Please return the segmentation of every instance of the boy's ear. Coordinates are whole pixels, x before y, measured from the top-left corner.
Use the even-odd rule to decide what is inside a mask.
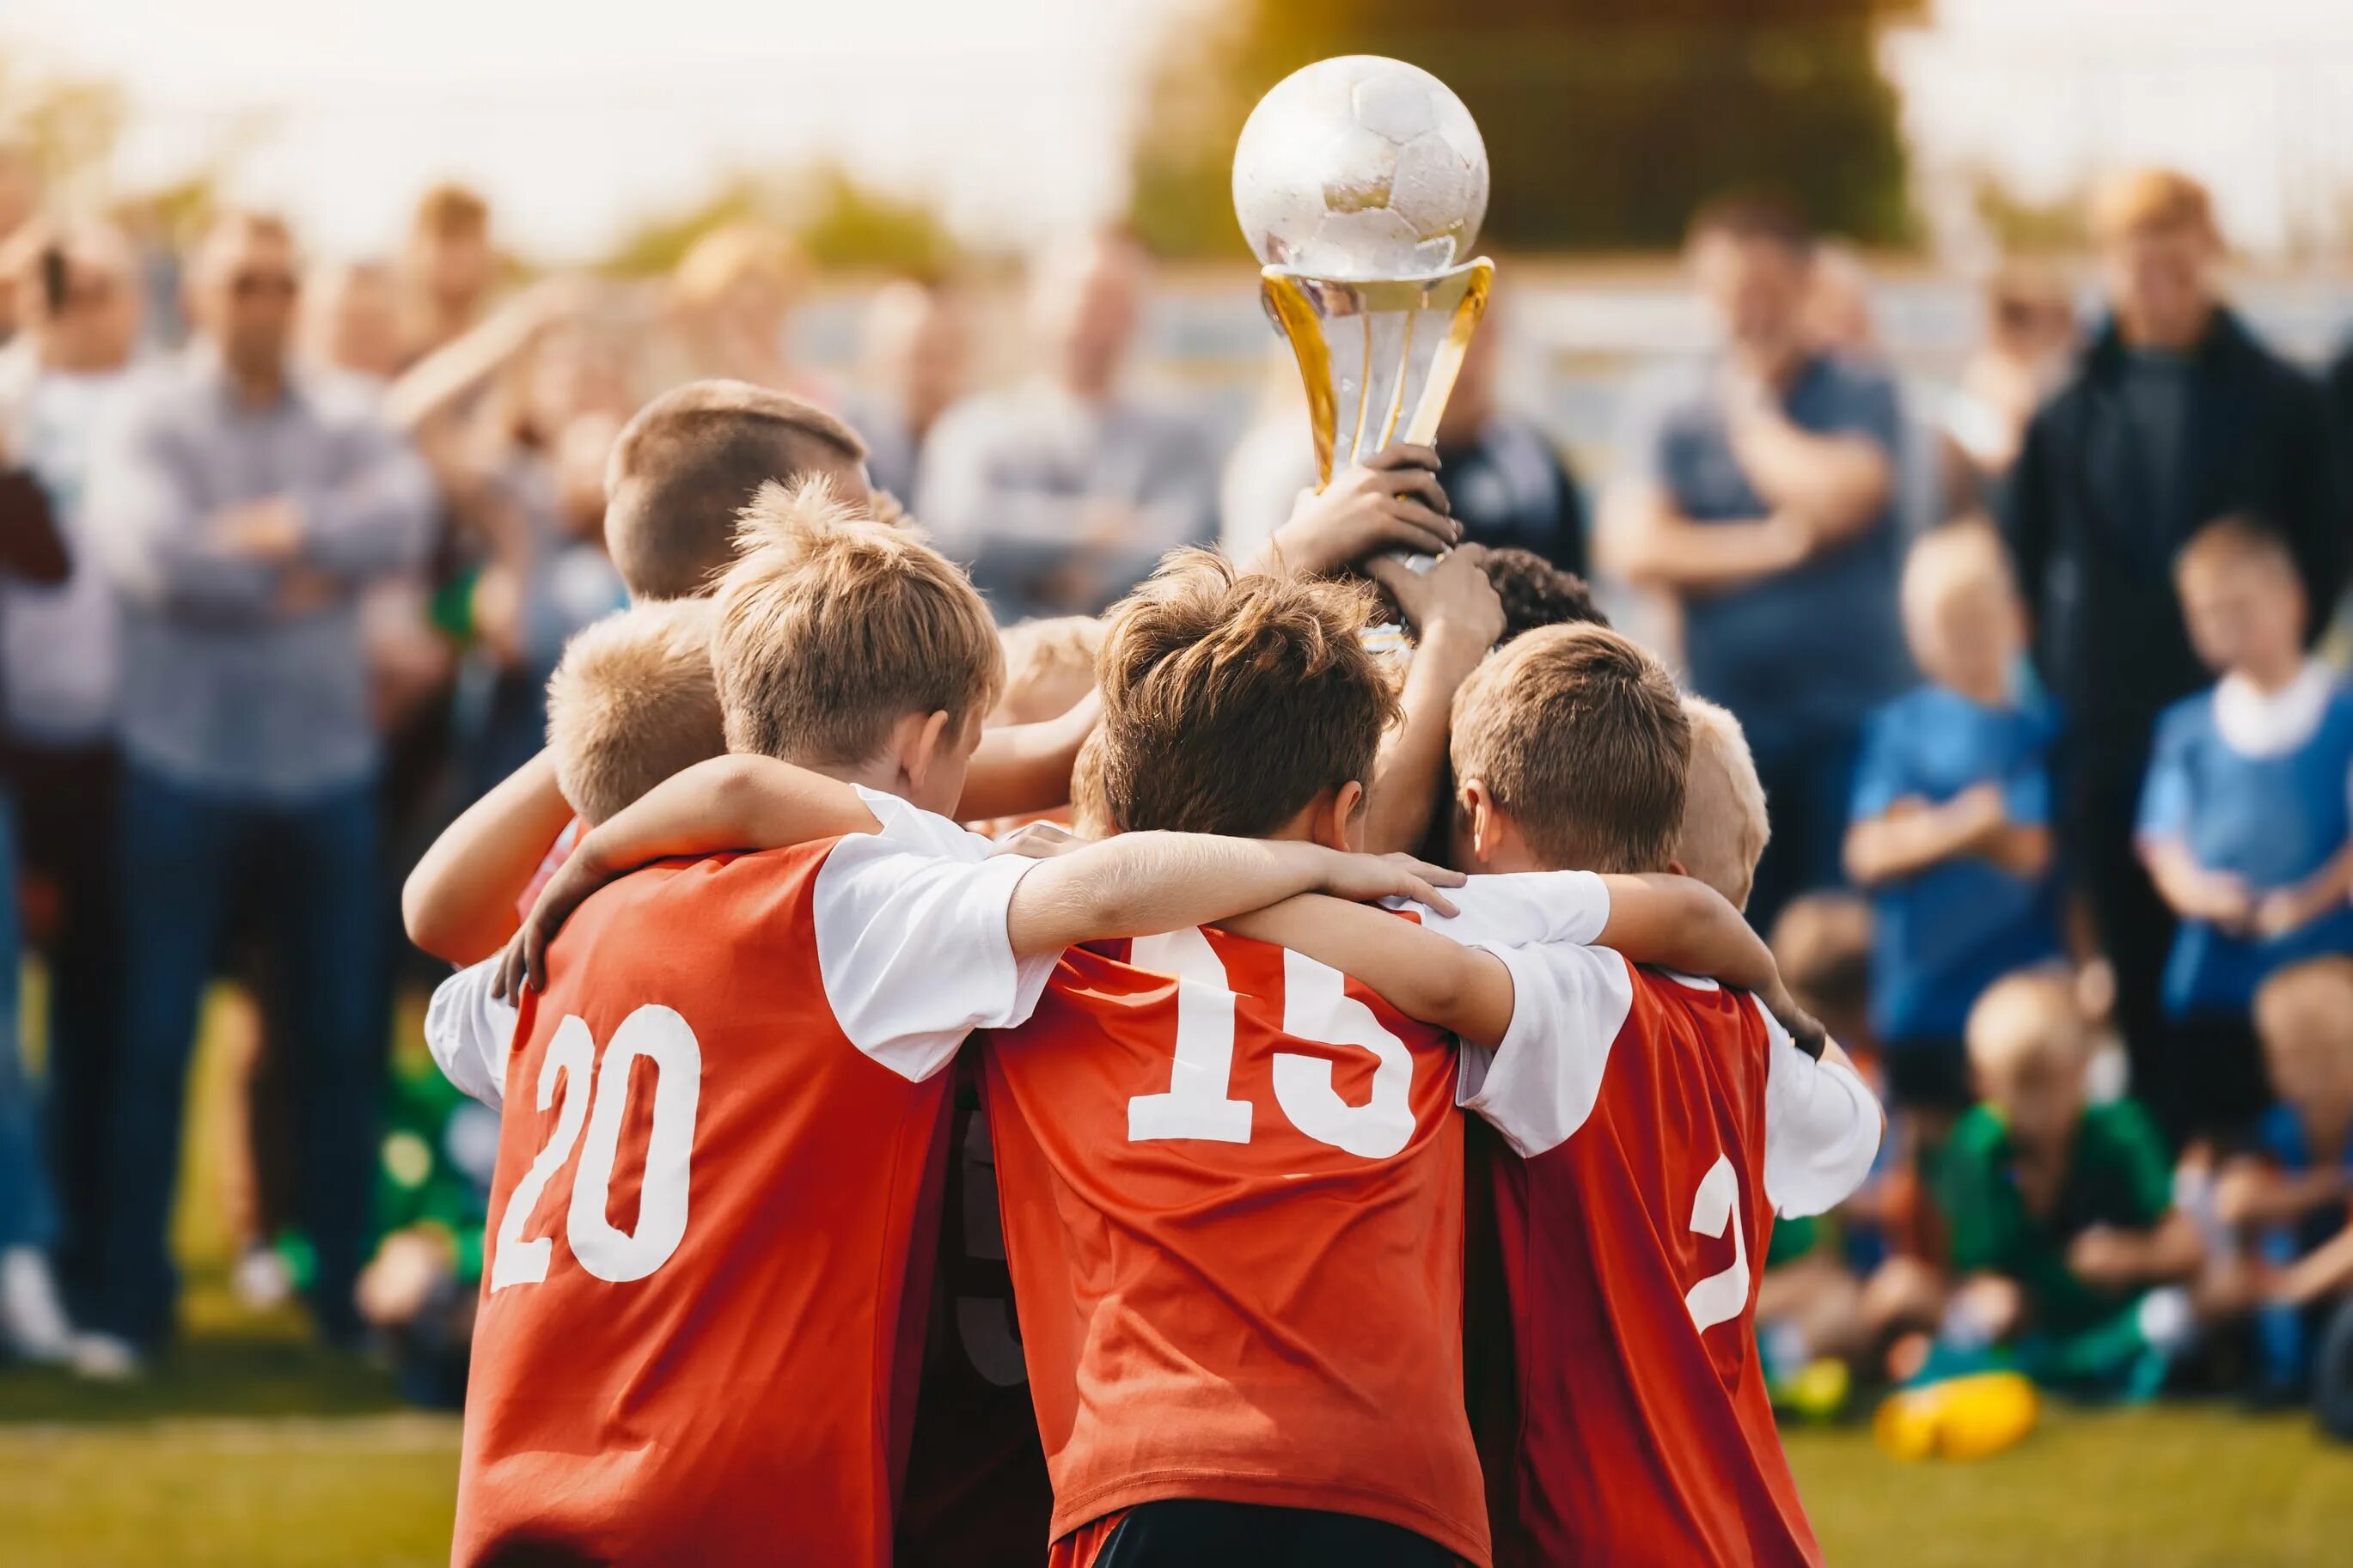
[[[1683,862],[1678,858],[1671,858],[1667,863],[1665,868],[1668,874],[1687,878],[1692,875]]]
[[[1472,850],[1482,864],[1493,858],[1503,847],[1505,821],[1496,807],[1491,792],[1482,780],[1472,778],[1461,782],[1459,788],[1460,809],[1467,822]]]
[[[955,751],[963,738],[963,728],[955,715],[942,709],[924,715],[910,715],[900,722],[899,731],[903,737],[899,762],[912,789],[922,790],[927,776],[939,763]]]
[[[1368,794],[1363,782],[1351,780],[1336,787],[1331,798],[1328,834],[1319,832],[1318,838],[1331,847],[1352,851],[1361,848],[1364,826],[1367,815]]]

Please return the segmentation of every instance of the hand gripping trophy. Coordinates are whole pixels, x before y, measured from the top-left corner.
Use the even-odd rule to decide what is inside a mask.
[[[1307,396],[1321,489],[1340,470],[1397,439],[1430,444],[1487,299],[1494,265],[1483,257],[1467,259],[1490,194],[1488,162],[1479,130],[1461,100],[1435,76],[1406,62],[1375,56],[1345,56],[1308,65],[1274,86],[1257,105],[1241,132],[1233,163],[1233,195],[1240,225],[1261,262],[1263,306],[1295,351]]]

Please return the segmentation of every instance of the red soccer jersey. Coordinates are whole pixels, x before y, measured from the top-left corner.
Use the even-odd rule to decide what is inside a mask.
[[[1267,944],[1192,929],[1068,952],[1031,1022],[987,1044],[989,1104],[1021,1331],[1055,1496],[1057,1537],[1117,1510],[1162,1499],[1196,1498],[1347,1512],[1389,1521],[1484,1564],[1489,1550],[1478,1467],[1464,1413],[1461,1370],[1461,1149],[1452,1044],[1324,965]]]
[[[1465,1052],[1462,1104],[1491,1122],[1509,1149],[1481,1137],[1472,1174],[1492,1211],[1503,1300],[1472,1303],[1476,1415],[1499,1565],[1818,1563],[1820,1558],[1779,1444],[1755,1347],[1753,1310],[1775,1213],[1815,1213],[1845,1197],[1866,1172],[1879,1138],[1876,1106],[1853,1075],[1807,1058],[1749,995],[1630,966],[1609,951],[1555,942],[1494,951],[1512,967],[1515,994],[1512,1031],[1496,1053]],[[1472,880],[1460,921],[1430,923],[1471,941],[1480,937],[1480,878]],[[1606,893],[1597,906],[1588,936],[1607,918]]]
[[[959,829],[886,797],[869,796],[885,832],[767,854],[659,865],[627,878],[586,902],[552,951],[550,989],[526,998],[505,1070],[501,1142],[489,1209],[492,1231],[470,1385],[453,1561],[881,1564],[891,1561],[892,1467],[903,1445],[928,1279],[948,1104],[946,1065],[969,1028],[1023,1018],[1051,965],[1016,963],[1006,940],[1006,908],[1025,863],[980,860]],[[488,1058],[495,1047],[480,1030],[461,1047]]]

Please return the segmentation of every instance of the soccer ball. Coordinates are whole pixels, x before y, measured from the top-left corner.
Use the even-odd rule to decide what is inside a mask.
[[[1469,259],[1489,195],[1489,167],[1480,132],[1461,101],[1436,76],[1401,60],[1362,55],[1329,58],[1305,67],[1276,84],[1253,110],[1239,138],[1233,166],[1233,203],[1243,232],[1261,260],[1316,276],[1350,279],[1426,276]]]

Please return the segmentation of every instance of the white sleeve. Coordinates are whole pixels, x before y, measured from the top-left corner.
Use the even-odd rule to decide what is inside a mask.
[[[1010,900],[1019,881],[1038,862],[1012,856],[984,859],[928,854],[887,837],[859,835],[840,839],[819,871],[814,891],[816,939],[821,974],[833,1016],[858,1049],[910,1080],[924,1079],[944,1068],[972,1029],[1011,1027],[1028,1019],[1061,955],[1055,953],[1018,960],[1011,948],[1008,923]]]
[[[1819,1060],[1799,1049],[1782,1026],[1752,996],[1770,1038],[1766,1101],[1765,1185],[1767,1197],[1780,1215],[1792,1218],[1824,1213],[1852,1195],[1867,1177],[1878,1152],[1884,1119],[1875,1098],[1856,1074],[1845,1068]]]
[[[1424,909],[1419,911],[1423,925],[1467,945],[1489,948],[1516,947],[1547,943],[1587,945],[1598,941],[1609,921],[1611,902],[1606,883],[1597,875],[1580,870],[1477,875],[1449,894],[1460,912],[1451,917]]]
[[[424,1031],[430,1054],[451,1085],[468,1096],[495,1110],[502,1105],[504,1076],[517,1022],[516,1008],[494,996],[491,989],[500,960],[496,955],[452,974],[437,987],[428,1005]]]
[[[1632,977],[1624,959],[1610,950],[1562,942],[1533,946],[1487,947],[1510,970],[1514,988],[1514,1015],[1504,1039],[1493,1053],[1464,1044],[1458,1084],[1458,1104],[1489,1121],[1523,1157],[1534,1157],[1563,1142],[1588,1119],[1599,1095],[1610,1051],[1632,1007]]]

